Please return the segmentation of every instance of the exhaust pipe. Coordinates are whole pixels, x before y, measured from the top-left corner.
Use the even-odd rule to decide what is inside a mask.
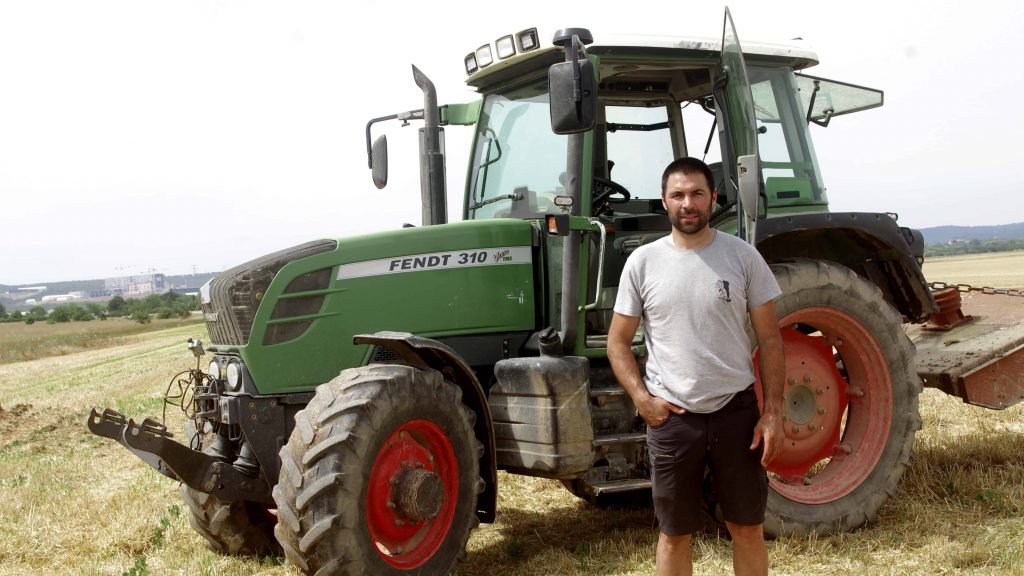
[[[440,122],[436,91],[432,81],[413,64],[412,69],[415,82],[424,93],[424,127],[420,129],[420,161],[422,216],[422,226],[447,223],[444,151],[444,131],[440,126]]]

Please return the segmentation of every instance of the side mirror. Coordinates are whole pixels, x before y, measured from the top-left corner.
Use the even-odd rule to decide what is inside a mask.
[[[593,63],[585,58],[574,62],[563,62],[552,65],[549,69],[550,118],[552,131],[557,134],[571,134],[589,130],[594,126],[596,113],[596,100],[595,77]]]
[[[759,197],[759,176],[757,168],[757,159],[755,155],[746,155],[737,157],[738,185],[738,195],[743,211],[750,220],[756,220],[758,215],[758,208],[757,204]]]
[[[381,135],[373,142],[371,153],[371,170],[373,183],[378,189],[382,189],[386,186],[388,177],[388,167],[387,144],[386,135]]]

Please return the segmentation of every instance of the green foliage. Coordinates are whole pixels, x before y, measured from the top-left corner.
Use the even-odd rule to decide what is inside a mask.
[[[983,241],[976,239],[964,242],[957,242],[949,244],[930,244],[925,246],[925,257],[932,257],[980,253],[1024,250],[1024,239],[997,240]]]
[[[0,303],[0,321],[3,321],[8,319],[8,314],[6,310],[6,309],[2,303]]]
[[[34,321],[43,320],[45,321],[47,319],[48,315],[47,311],[41,306],[34,306],[27,313]]]
[[[106,308],[100,304],[94,302],[90,302],[85,304],[86,310],[95,317],[105,321],[108,315]]]
[[[107,303],[107,309],[110,316],[126,316],[129,312],[127,302],[121,295],[116,295]]]
[[[70,304],[58,305],[50,312],[48,321],[52,323],[62,323],[72,321],[89,321],[94,319],[94,314],[87,309],[71,302]]]
[[[188,318],[192,310],[199,310],[199,302],[196,297],[173,292],[167,292],[162,294],[151,294],[142,299],[132,299],[122,300],[126,315],[130,315],[133,320],[137,320],[144,315],[155,315],[159,318],[164,319],[177,317],[182,318]],[[116,304],[112,298],[108,308],[113,316],[115,309],[110,307]],[[117,302],[117,309],[121,310],[121,303]]]
[[[133,310],[131,315],[131,319],[141,324],[146,324],[151,322],[151,316],[149,312],[145,309],[140,307]]]
[[[74,311],[72,307],[68,305],[61,305],[55,307],[50,313],[48,320],[52,322],[62,323],[71,321]]]
[[[10,314],[10,319],[13,321],[18,321],[22,320],[23,316],[22,312],[20,310],[16,310]]]

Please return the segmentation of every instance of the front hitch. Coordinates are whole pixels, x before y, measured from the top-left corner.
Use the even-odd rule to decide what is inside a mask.
[[[263,479],[249,476],[238,470],[229,462],[189,448],[171,439],[173,435],[163,424],[148,418],[139,423],[108,407],[101,412],[93,408],[90,413],[87,424],[90,431],[99,436],[115,440],[163,475],[181,482],[198,491],[213,495],[221,500],[229,502],[243,500],[273,504],[270,488]]]

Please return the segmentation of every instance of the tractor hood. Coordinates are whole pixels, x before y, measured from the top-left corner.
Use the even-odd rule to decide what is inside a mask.
[[[351,343],[353,334],[400,330],[431,338],[535,330],[538,323],[534,294],[534,263],[539,257],[533,224],[526,220],[502,219],[403,229],[333,240],[320,240],[283,250],[230,269],[211,280],[201,291],[204,315],[215,353],[239,354],[259,394],[310,390],[336,376],[342,368],[364,364],[370,360],[371,349]]]

